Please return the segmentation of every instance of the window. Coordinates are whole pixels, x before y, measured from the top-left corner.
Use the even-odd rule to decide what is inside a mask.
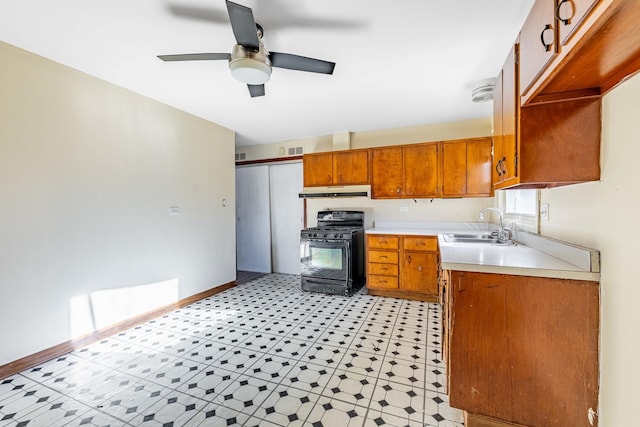
[[[506,190],[496,191],[496,198],[498,203],[498,207],[503,211],[505,227],[512,229],[518,228],[533,233],[538,233],[539,229],[539,217],[538,213],[539,199],[539,190],[534,189],[518,190]]]

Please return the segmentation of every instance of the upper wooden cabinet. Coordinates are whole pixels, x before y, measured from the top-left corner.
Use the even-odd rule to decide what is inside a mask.
[[[304,187],[363,184],[372,184],[371,197],[380,199],[403,198],[469,197],[488,196],[492,195],[491,178],[491,138],[483,137],[461,140],[424,143],[322,153],[305,154],[303,158]]]
[[[369,150],[364,150],[352,150],[324,153],[305,154],[303,158],[304,187],[339,185],[369,184]]]
[[[540,0],[535,2],[520,32],[520,45],[522,53],[520,68],[520,81],[523,93],[527,91],[533,82],[544,69],[557,52],[557,31],[555,15],[555,0]]]
[[[342,152],[335,152],[333,156],[334,164],[334,183],[339,185],[348,184],[369,184],[369,150],[350,150]]]
[[[372,198],[397,198],[402,197],[404,184],[403,161],[403,148],[399,146],[397,147],[388,147],[372,149]]]
[[[303,179],[305,187],[314,186],[324,186],[333,184],[333,153],[319,153],[317,154],[305,154],[303,157]]]
[[[492,170],[493,176],[493,184],[496,189],[508,187],[517,184],[519,175],[518,166],[519,141],[518,134],[518,122],[520,114],[518,90],[518,70],[517,59],[519,47],[516,43],[510,52],[496,81],[494,96],[494,131],[493,164]]]
[[[518,92],[518,46],[516,45],[509,56],[498,79],[494,96],[494,145],[493,168],[495,189],[510,188],[546,188],[600,179],[600,165],[601,101],[600,97],[581,98],[534,104],[521,107]]]
[[[372,198],[422,198],[437,197],[439,193],[439,181],[438,142],[390,147],[372,148]]]
[[[557,24],[559,36],[558,38],[560,46],[566,45],[570,38],[578,27],[583,21],[591,10],[595,7],[599,0],[558,0],[556,8],[555,16],[557,20]]]
[[[492,138],[478,138],[466,140],[448,141],[442,143],[442,197],[490,196],[492,192],[491,179],[491,166],[492,162],[491,151]]]
[[[603,95],[619,83],[640,70],[640,33],[637,29],[637,24],[640,20],[640,0],[536,0],[520,34],[521,55],[520,60],[521,80],[521,106],[553,100]]]
[[[410,198],[423,198],[438,197],[440,194],[439,182],[440,170],[438,158],[439,150],[439,143],[424,143],[426,144],[409,145],[403,147],[404,169],[404,191],[403,196]]]

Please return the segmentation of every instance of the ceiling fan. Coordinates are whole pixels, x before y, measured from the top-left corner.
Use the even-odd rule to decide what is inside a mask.
[[[157,55],[162,61],[223,60],[228,60],[232,76],[243,83],[247,84],[251,97],[264,96],[265,92],[264,84],[269,80],[273,67],[326,74],[332,74],[335,66],[333,62],[280,52],[270,52],[266,50],[262,41],[263,33],[262,27],[254,21],[252,9],[226,0],[227,8],[233,32],[237,43],[233,48],[231,53],[207,53],[164,55]]]

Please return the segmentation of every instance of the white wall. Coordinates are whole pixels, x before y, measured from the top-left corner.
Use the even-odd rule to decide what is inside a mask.
[[[602,170],[601,181],[541,191],[541,203],[549,203],[550,210],[549,221],[541,221],[541,234],[598,249],[601,253],[601,306],[600,427],[612,427],[637,424],[637,409],[640,393],[640,292],[640,279],[638,273],[638,260],[640,240],[640,171],[638,164],[640,153],[640,74],[606,95],[603,101],[603,124],[601,164]]]
[[[150,289],[146,296],[161,295],[156,306],[235,280],[234,133],[221,127],[0,42],[0,304],[0,365],[66,341],[88,328],[71,329],[71,304],[99,298],[102,290]],[[122,296],[113,303],[128,317],[142,305],[127,292],[113,292]],[[179,207],[179,215],[170,215],[170,206]],[[222,207],[221,199],[227,198],[227,207]]]

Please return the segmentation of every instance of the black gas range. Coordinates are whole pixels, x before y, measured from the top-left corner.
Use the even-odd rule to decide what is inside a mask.
[[[303,290],[308,291],[342,295],[351,295],[363,286],[365,282],[364,239],[364,211],[320,211],[317,215],[318,226],[305,229],[301,231],[301,286]]]

